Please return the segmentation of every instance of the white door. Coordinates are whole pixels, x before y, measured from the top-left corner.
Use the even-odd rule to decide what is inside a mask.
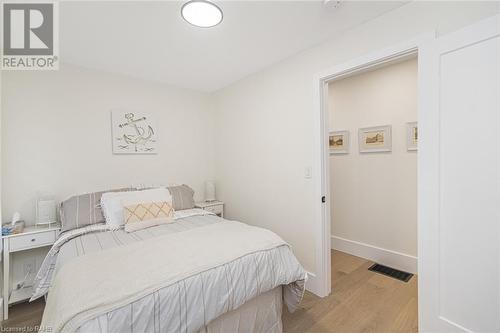
[[[421,86],[421,93],[427,96],[419,121],[421,141],[419,151],[419,184],[419,326],[421,332],[500,332],[500,134],[500,15],[453,33],[436,39],[433,45],[423,50],[421,59],[429,64],[431,69],[425,75],[426,86]]]

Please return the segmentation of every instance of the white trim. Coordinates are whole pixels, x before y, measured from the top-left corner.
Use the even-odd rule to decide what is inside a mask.
[[[327,88],[321,76],[314,77],[314,109],[320,112],[314,112],[314,164],[313,168],[314,174],[318,175],[315,179],[315,187],[313,200],[315,216],[314,230],[316,242],[316,261],[315,259],[317,281],[315,287],[316,292],[314,292],[317,296],[324,297],[328,296],[331,291],[331,273],[330,250],[330,217],[329,190],[329,177],[328,166],[329,156],[328,133],[329,134],[327,113],[322,111],[326,108],[325,96],[327,96]],[[324,203],[321,200],[324,195],[326,199]]]
[[[439,128],[440,120],[439,113],[432,102],[437,89],[437,82],[436,78],[438,67],[433,55],[435,40],[419,50],[418,65],[426,70],[418,71],[418,101],[419,149],[417,157],[417,195],[418,253],[419,263],[418,286],[419,331],[424,332],[431,327],[436,327],[432,323],[436,321],[429,313],[435,313],[437,303],[430,299],[438,296],[433,294],[433,286],[437,283],[436,276],[433,276],[432,271],[426,270],[427,260],[432,249],[433,238],[437,237],[438,230],[436,208],[439,204],[439,196],[436,184],[439,184]]]
[[[306,290],[307,290],[312,293],[317,295],[319,293],[320,289],[319,281],[317,277],[314,273],[307,271],[308,278],[307,279],[306,286]]]
[[[343,238],[332,235],[331,238],[331,245],[332,249],[337,250],[381,264],[404,271],[416,274],[417,272],[417,257],[407,254],[356,241]]]
[[[358,58],[343,64],[334,67],[322,72],[315,76],[313,81],[314,95],[314,145],[313,150],[314,154],[313,167],[314,173],[319,176],[313,178],[315,182],[313,200],[315,216],[314,225],[314,230],[316,242],[316,266],[317,290],[315,294],[321,297],[329,295],[331,291],[330,228],[329,171],[328,124],[328,116],[326,98],[328,91],[328,82],[379,67],[394,61],[406,59],[415,55],[423,47],[435,39],[435,32],[430,32],[410,40]],[[421,82],[423,69],[428,64],[419,60],[418,68],[419,82]],[[428,105],[422,99],[424,95],[419,93],[418,108],[419,115],[424,111],[421,105]],[[326,196],[326,203],[321,203],[321,196]],[[423,184],[426,180],[419,178],[419,184]]]

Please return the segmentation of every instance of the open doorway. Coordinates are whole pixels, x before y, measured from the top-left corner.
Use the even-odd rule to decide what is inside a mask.
[[[417,57],[388,63],[383,66],[372,70],[329,82],[328,88],[329,128],[329,151],[330,205],[332,248],[359,256],[411,273],[417,273],[417,151],[418,135],[417,112]]]
[[[376,70],[388,65],[412,59],[418,57],[417,79],[418,83],[418,118],[425,120],[428,113],[429,96],[431,87],[427,84],[421,84],[430,80],[430,70],[433,64],[430,60],[429,46],[434,40],[434,34],[424,34],[415,38],[360,57],[324,70],[314,77],[315,95],[315,157],[314,171],[318,176],[315,182],[315,209],[317,216],[315,232],[316,236],[316,271],[309,282],[309,289],[318,296],[323,297],[330,295],[332,290],[331,277],[331,243],[330,194],[330,170],[329,133],[330,129],[329,114],[329,83],[355,75]],[[418,231],[420,235],[424,232],[422,215],[423,209],[421,196],[419,197],[418,212]],[[422,166],[426,167],[421,153],[418,154],[419,172],[423,172]],[[420,251],[425,238],[418,236],[418,250]],[[419,196],[422,189],[423,178],[418,177]],[[419,134],[430,125],[424,121],[424,127],[420,124]],[[419,260],[418,271],[422,266]],[[420,148],[424,141],[420,140]],[[429,135],[425,130],[424,134]]]
[[[395,60],[376,67],[328,82],[327,95],[329,139],[329,176],[332,262],[331,266],[332,292],[346,302],[368,305],[372,312],[382,314],[380,320],[407,326],[396,328],[410,331],[417,326],[418,310],[417,277],[402,273],[417,274],[417,167],[418,141],[417,100],[418,62],[416,54],[405,58]],[[375,263],[383,266],[378,274],[369,270]],[[399,308],[390,308],[387,303],[399,301]],[[360,318],[351,318],[355,324],[367,314],[359,312]],[[397,323],[397,316],[406,318],[404,323]],[[353,289],[351,293],[344,293],[348,289]]]

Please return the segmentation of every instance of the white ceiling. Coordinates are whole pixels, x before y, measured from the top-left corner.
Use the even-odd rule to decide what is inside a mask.
[[[233,1],[229,2],[215,1],[224,11],[224,20],[219,26],[207,29],[193,27],[181,19],[180,10],[183,2],[152,1],[92,2],[60,2],[60,50],[62,62],[70,63],[90,68],[123,74],[140,78],[164,82],[175,86],[203,91],[214,91],[310,47],[320,43],[337,33],[353,27],[404,4],[404,2],[386,1],[342,2],[338,9],[324,5],[322,1]]]

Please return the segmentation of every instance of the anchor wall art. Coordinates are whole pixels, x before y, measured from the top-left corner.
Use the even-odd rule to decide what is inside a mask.
[[[112,145],[114,154],[157,154],[157,131],[156,124],[151,115],[144,112],[125,110],[111,110],[112,126]]]

